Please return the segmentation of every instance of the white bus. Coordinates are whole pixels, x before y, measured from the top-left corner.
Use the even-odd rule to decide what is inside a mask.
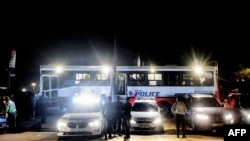
[[[55,66],[40,66],[40,92],[45,91],[50,100],[49,109],[55,109],[59,110],[72,101],[72,97],[77,94],[90,93],[94,93],[99,96],[103,95],[106,96],[113,96],[112,91],[117,95],[124,97],[131,97],[130,101],[133,103],[136,97],[154,97],[160,107],[163,108],[166,115],[170,113],[170,107],[175,101],[175,94],[192,94],[190,93],[212,94],[218,97],[218,68],[215,66],[207,66],[203,67],[201,72],[197,73],[196,68],[192,66],[116,66],[115,69],[111,66],[106,67],[100,66],[64,66],[60,68],[62,72],[60,73],[57,72],[58,68]],[[104,72],[104,68],[109,71]],[[116,75],[112,75],[114,71]],[[84,102],[85,98],[81,101]]]

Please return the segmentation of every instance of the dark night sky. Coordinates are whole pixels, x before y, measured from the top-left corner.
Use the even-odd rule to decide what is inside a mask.
[[[1,40],[1,60],[0,68],[3,73],[8,66],[11,49],[15,49],[17,53],[16,67],[15,70],[17,82],[19,86],[29,86],[32,81],[38,81],[39,77],[39,66],[57,63],[68,65],[99,65],[106,62],[110,62],[112,56],[115,40],[118,53],[118,65],[134,65],[133,62],[139,52],[145,64],[154,63],[159,65],[176,64],[187,64],[193,57],[194,51],[197,58],[207,59],[211,61],[216,59],[221,67],[230,68],[235,67],[241,63],[249,66],[250,49],[249,42],[249,31],[250,31],[248,19],[244,15],[244,11],[238,12],[232,10],[220,12],[206,10],[189,12],[176,9],[171,11],[166,7],[153,7],[144,7],[122,8],[108,9],[108,7],[97,7],[85,9],[89,5],[84,5],[81,10],[74,7],[68,8],[65,7],[39,8],[35,6],[31,8],[24,7],[16,9],[13,7],[7,10],[2,13]],[[1,73],[1,81],[7,78]]]

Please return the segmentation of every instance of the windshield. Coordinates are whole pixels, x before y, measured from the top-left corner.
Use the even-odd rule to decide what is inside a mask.
[[[138,102],[134,103],[132,110],[132,111],[141,112],[149,112],[149,111],[153,112],[157,112],[158,110],[156,103],[150,102]]]
[[[100,104],[93,104],[89,105],[85,104],[87,105],[77,104],[75,104],[71,106],[68,111],[70,113],[87,113],[100,112],[101,110],[100,106],[98,105]]]
[[[215,98],[207,98],[204,97],[200,98],[194,98],[193,101],[194,102],[192,102],[194,107],[220,107],[220,105]]]

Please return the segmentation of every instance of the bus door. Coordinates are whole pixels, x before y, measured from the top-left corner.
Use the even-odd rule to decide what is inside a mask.
[[[120,95],[125,95],[126,93],[126,80],[125,82],[126,78],[126,73],[118,73],[116,77],[117,94]]]

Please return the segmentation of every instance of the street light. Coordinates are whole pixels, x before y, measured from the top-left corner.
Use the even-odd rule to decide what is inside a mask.
[[[36,83],[32,82],[34,83],[31,83],[32,89],[33,87],[33,92],[35,92]]]

